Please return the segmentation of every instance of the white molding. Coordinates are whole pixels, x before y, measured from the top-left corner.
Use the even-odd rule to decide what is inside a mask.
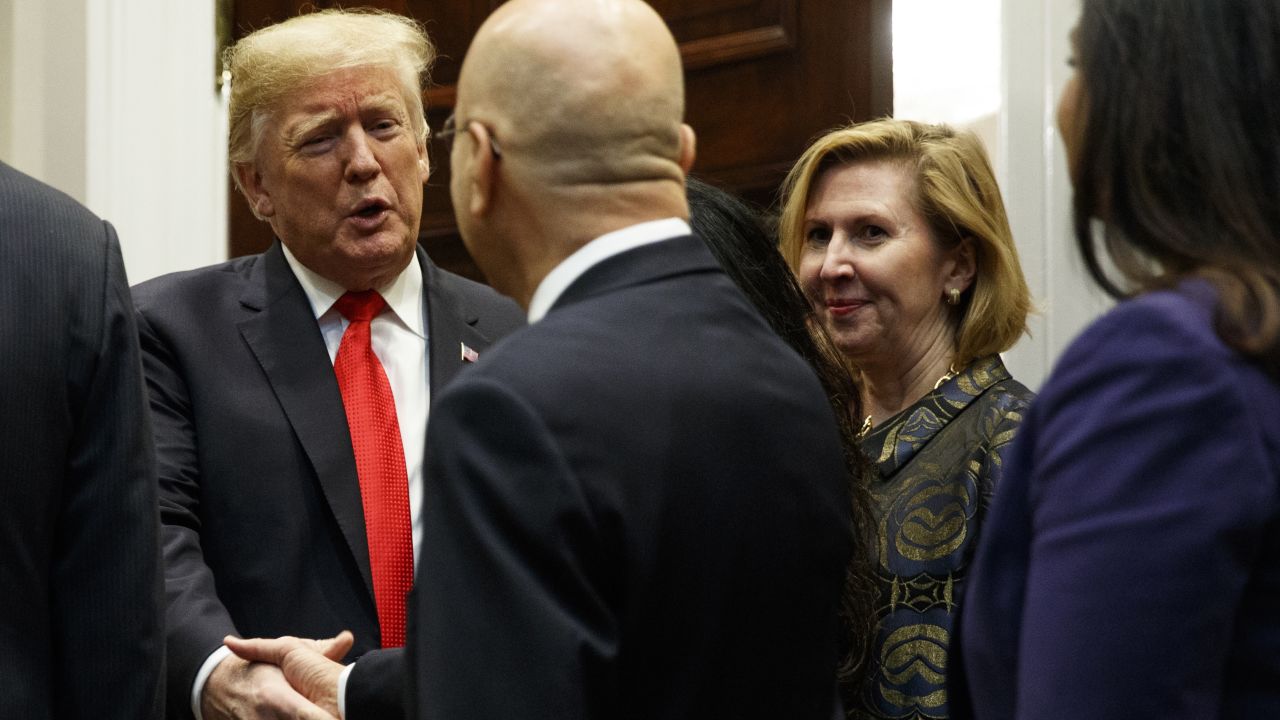
[[[10,159],[12,155],[12,129],[15,117],[16,97],[13,90],[15,65],[17,60],[14,43],[15,10],[13,0],[0,0],[0,159]]]
[[[226,211],[225,106],[214,87],[214,3],[165,0],[0,0],[0,61],[0,125],[0,158],[71,195],[117,226],[130,282],[223,259],[226,253]]]
[[[88,114],[90,118],[86,205],[117,225],[131,283],[170,271],[208,264],[226,257],[226,176],[224,106],[214,86],[214,3],[173,2],[169,0],[92,0],[89,13]]]
[[[84,114],[85,74],[85,25],[84,0],[9,0],[5,7],[5,22],[13,22],[0,39],[7,72],[3,122],[8,125],[2,150],[4,159],[15,167],[61,189],[81,201],[85,198],[84,157],[86,120]]]
[[[1056,130],[1056,102],[1069,71],[1066,62],[1070,54],[1068,35],[1079,13],[1079,0],[1003,0],[1003,109],[1000,120],[997,174],[1005,196],[1009,217],[1027,279],[1040,313],[1031,320],[1032,337],[1025,338],[1004,357],[1013,375],[1032,388],[1038,388],[1067,344],[1089,322],[1109,306],[1107,299],[1085,276],[1075,248],[1071,226],[1071,191],[1062,145]]]

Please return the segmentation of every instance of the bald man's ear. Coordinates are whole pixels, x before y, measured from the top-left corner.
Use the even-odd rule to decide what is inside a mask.
[[[270,194],[263,185],[261,175],[251,163],[235,163],[233,168],[240,187],[249,205],[251,210],[258,219],[265,220],[274,215],[274,209]]]
[[[476,122],[470,122],[466,132],[471,136],[469,164],[472,170],[467,181],[470,185],[468,204],[468,211],[474,216],[483,216],[489,209],[493,200],[492,195],[496,170],[495,164],[496,160],[492,144],[492,138],[486,126]]]
[[[680,146],[679,165],[683,173],[687,175],[690,171],[694,163],[696,155],[696,136],[694,130],[688,125],[682,123],[680,127]]]

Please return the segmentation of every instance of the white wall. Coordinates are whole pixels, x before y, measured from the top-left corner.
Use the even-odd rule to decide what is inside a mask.
[[[0,146],[0,159],[65,191],[83,202],[86,188],[86,57],[84,0],[3,0],[1,23],[6,26],[5,34],[0,37],[1,75],[5,76],[0,104],[3,109],[4,146]]]
[[[1068,342],[1109,304],[1085,277],[1073,243],[1070,216],[1070,186],[1062,146],[1055,127],[1055,103],[1068,74],[1068,34],[1080,9],[1078,0],[894,0],[895,116],[972,128],[986,143],[1003,192],[1011,224],[1032,295],[1041,312],[1030,319],[1031,334],[1004,356],[1013,376],[1037,389]]]
[[[1036,388],[1073,337],[1111,303],[1087,278],[1074,244],[1071,217],[1071,192],[1063,147],[1055,125],[1057,98],[1070,72],[1066,63],[1070,55],[1069,34],[1079,14],[1079,0],[1003,0],[1003,106],[999,122],[1000,162],[997,169],[1026,276],[1041,313],[1031,319],[1031,335],[1004,356],[1013,374]]]
[[[1002,106],[1001,83],[1001,0],[893,0],[895,115],[900,118],[944,123],[973,130],[985,143],[994,163],[998,161],[997,116]]]
[[[117,226],[130,282],[223,259],[226,253],[225,106],[215,89],[214,6],[212,2],[157,0],[0,0],[0,59],[1,159],[67,192]]]

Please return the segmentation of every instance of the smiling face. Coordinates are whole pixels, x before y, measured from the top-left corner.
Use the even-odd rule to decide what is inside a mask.
[[[914,179],[909,164],[892,161],[871,161],[830,167],[814,183],[804,215],[804,243],[797,271],[802,287],[839,348],[853,361],[865,367],[899,365],[913,362],[944,343],[949,353],[954,341],[954,327],[943,299],[949,287],[965,290],[968,285],[952,276],[956,268],[956,251],[943,250],[933,238],[927,222],[913,204]]]
[[[360,67],[336,71],[319,77],[286,95],[264,125],[254,163],[235,168],[255,213],[268,221],[285,246],[308,268],[350,290],[377,288],[390,283],[413,257],[422,210],[423,186],[429,174],[426,146],[416,138],[395,71],[382,67]]]

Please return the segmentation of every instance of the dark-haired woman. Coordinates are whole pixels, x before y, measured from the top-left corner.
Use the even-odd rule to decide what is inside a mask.
[[[1059,119],[1075,186],[1076,235],[1090,273],[1122,303],[1084,332],[1065,353],[1024,423],[987,520],[962,613],[958,653],[952,653],[953,700],[967,690],[974,716],[981,719],[1280,718],[1280,91],[1280,3],[1268,0],[1086,0],[1074,39],[1076,72],[1060,101]],[[1104,228],[1102,243],[1118,274],[1103,270],[1091,226],[1096,219]]]
[[[871,564],[873,523],[866,483],[868,465],[861,451],[855,421],[862,413],[855,382],[802,292],[799,285],[757,213],[735,196],[690,176],[687,183],[692,229],[702,238],[725,271],[773,329],[812,366],[829,397],[838,422],[850,475],[850,494],[855,544],[846,576],[846,584],[841,611],[841,660],[838,674],[842,688],[861,687],[873,631],[875,581]]]

